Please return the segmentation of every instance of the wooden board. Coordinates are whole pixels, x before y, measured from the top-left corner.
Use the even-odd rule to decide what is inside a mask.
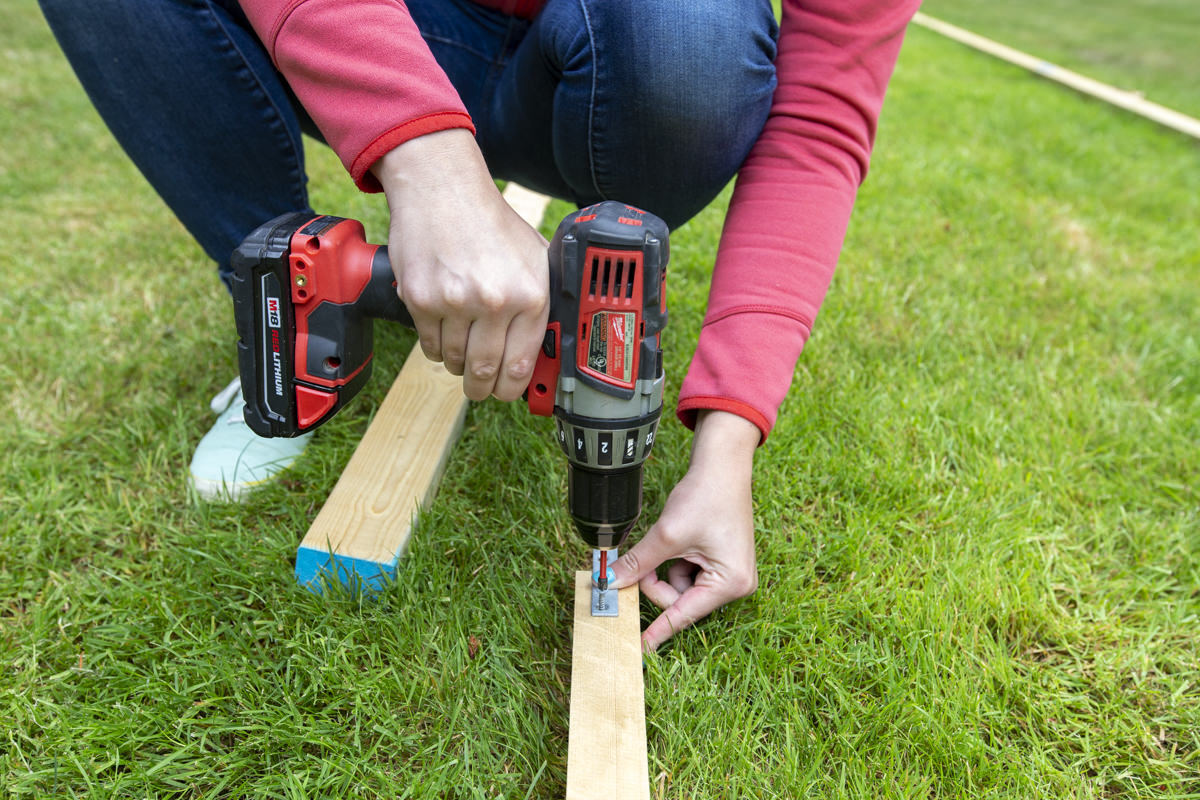
[[[1200,138],[1200,121],[1189,116],[1147,100],[1139,93],[1116,88],[1058,66],[919,12],[913,18],[914,23],[973,48],[1029,70],[1044,77],[1195,138]]]
[[[408,543],[418,512],[432,501],[452,449],[462,429],[468,401],[462,391],[461,378],[449,374],[441,364],[428,361],[417,344],[412,352],[327,500],[298,548],[294,575],[303,586],[319,592],[326,582],[337,581],[353,589],[376,589],[395,576],[396,567]],[[539,224],[549,198],[509,183],[503,195],[520,215],[535,228]]]
[[[637,584],[618,591],[619,608],[617,617],[592,617],[590,611],[592,579],[589,571],[575,572],[575,599],[566,796],[567,800],[649,800],[650,792],[645,721],[645,706]]]
[[[415,347],[327,500],[310,527],[297,552],[295,575],[300,583],[319,592],[324,579],[336,579],[348,586],[377,588],[392,576],[410,537],[417,512],[431,500],[442,475],[451,450],[460,433],[468,403],[461,386],[461,378],[449,374],[442,365],[426,360],[418,343]]]

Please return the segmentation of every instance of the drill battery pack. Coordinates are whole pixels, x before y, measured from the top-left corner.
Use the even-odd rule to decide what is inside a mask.
[[[250,234],[232,255],[234,307],[239,340],[238,349],[246,422],[256,434],[269,437],[294,437],[314,429],[335,414],[361,389],[371,375],[373,348],[373,318],[391,319],[412,328],[412,319],[397,296],[386,249],[366,243],[362,224],[354,220],[310,213],[289,213],[275,218]]]

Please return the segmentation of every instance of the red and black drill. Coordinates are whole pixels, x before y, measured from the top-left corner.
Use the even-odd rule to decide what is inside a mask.
[[[606,201],[570,214],[560,223],[549,248],[551,314],[543,344],[526,397],[531,412],[556,418],[558,440],[568,462],[568,507],[580,535],[597,553],[601,605],[607,585],[607,554],[622,544],[641,513],[642,464],[651,451],[662,406],[664,374],[660,335],[666,321],[665,275],[669,254],[667,226],[656,216],[620,202]],[[292,213],[275,218],[250,234],[232,255],[240,369],[247,425],[262,437],[292,437],[315,429],[342,408],[370,378],[373,354],[373,320],[390,320],[412,327],[413,320],[400,299],[385,246],[368,244],[360,222],[332,216]]]

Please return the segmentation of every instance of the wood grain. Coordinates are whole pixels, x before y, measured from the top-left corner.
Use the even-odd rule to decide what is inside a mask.
[[[567,800],[649,800],[650,794],[646,736],[644,690],[637,585],[618,590],[619,611],[617,617],[592,617],[590,611],[592,578],[589,571],[575,572],[575,599],[566,796]]]

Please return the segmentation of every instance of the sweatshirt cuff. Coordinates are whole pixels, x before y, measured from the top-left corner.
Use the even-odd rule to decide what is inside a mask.
[[[394,0],[241,0],[241,5],[275,65],[358,186],[367,192],[381,189],[369,169],[378,158],[403,141],[441,129],[459,127],[474,130],[462,100],[434,56],[402,0]]]
[[[702,328],[697,348],[680,390],[676,414],[686,427],[693,428],[697,411],[701,409],[723,410],[744,417],[758,427],[764,443],[775,423],[779,409],[790,388],[796,362],[809,335],[811,323],[791,309],[756,306],[744,310],[732,309],[709,321]]]
[[[760,446],[766,440],[771,428],[770,423],[764,415],[751,406],[736,399],[722,397],[694,396],[678,402],[676,409],[676,416],[685,427],[694,432],[698,413],[702,410],[716,410],[731,413],[745,418],[760,430]]]

